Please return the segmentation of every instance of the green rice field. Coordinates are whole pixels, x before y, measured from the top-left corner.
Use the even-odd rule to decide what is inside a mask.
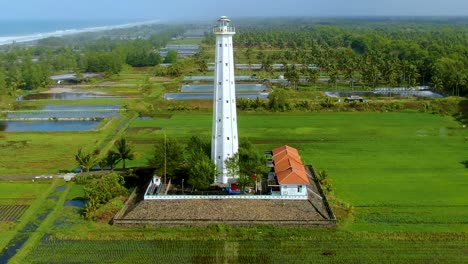
[[[349,228],[357,230],[442,231],[468,231],[468,172],[461,162],[467,158],[468,140],[468,131],[450,117],[420,113],[289,113],[249,114],[244,113],[238,116],[239,134],[241,138],[248,139],[265,150],[285,144],[298,148],[304,162],[329,171],[336,196],[354,206],[356,213],[355,222]],[[151,143],[165,135],[183,140],[193,135],[209,138],[211,133],[211,113],[194,113],[186,114],[176,113],[170,119],[162,118],[154,120],[134,120],[127,132],[127,136],[141,152],[141,159],[132,162],[143,164],[146,153],[151,152]]]
[[[317,169],[328,169],[336,198],[353,206],[352,213],[346,216],[338,214],[338,226],[332,229],[312,228],[288,228],[261,226],[249,228],[229,227],[222,225],[205,228],[190,227],[166,228],[127,228],[110,226],[106,223],[93,223],[83,220],[76,208],[58,207],[47,222],[63,224],[48,226],[42,238],[28,244],[27,249],[10,263],[223,263],[465,263],[468,258],[468,170],[460,163],[468,157],[468,130],[450,117],[423,113],[242,113],[238,115],[239,135],[265,150],[285,144],[298,148],[304,163],[313,165]],[[176,112],[148,120],[134,119],[124,134],[136,149],[137,158],[127,164],[131,166],[145,165],[156,140],[165,137],[175,137],[182,141],[193,135],[209,138],[211,133],[211,112]],[[73,185],[65,198],[72,199],[83,196],[82,187]],[[22,184],[35,198],[43,189],[31,182]],[[15,189],[6,187],[7,182],[0,182],[0,190],[7,192]]]
[[[466,248],[458,241],[405,241],[401,241],[397,244],[388,241],[366,238],[362,239],[336,240],[289,241],[112,241],[45,241],[32,252],[27,261],[31,263],[160,263],[297,263],[464,263],[466,256],[460,255]],[[49,254],[53,252],[56,254],[52,262]]]

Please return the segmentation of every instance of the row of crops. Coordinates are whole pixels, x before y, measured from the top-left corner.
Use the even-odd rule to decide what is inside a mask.
[[[463,263],[466,259],[466,241],[423,241],[369,240],[341,239],[339,240],[295,241],[139,241],[77,241],[43,240],[29,255],[27,261],[33,263],[179,263],[409,263]]]
[[[26,205],[0,205],[0,222],[5,221],[15,221],[19,219],[27,209],[30,206]]]

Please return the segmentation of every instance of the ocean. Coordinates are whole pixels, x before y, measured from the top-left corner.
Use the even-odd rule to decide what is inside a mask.
[[[0,20],[0,45],[10,44],[14,42],[23,42],[35,40],[48,37],[57,37],[74,34],[85,32],[93,32],[117,28],[122,28],[146,24],[156,23],[156,20],[148,21],[140,21],[120,19],[116,19],[112,20]]]

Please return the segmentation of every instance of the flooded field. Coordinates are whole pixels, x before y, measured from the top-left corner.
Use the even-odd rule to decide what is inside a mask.
[[[0,121],[0,131],[11,132],[29,132],[33,131],[42,132],[50,132],[55,131],[59,132],[68,131],[84,131],[91,130],[96,128],[100,122],[99,120],[95,121],[88,120],[86,121]]]
[[[419,97],[436,98],[440,98],[445,96],[429,90],[422,90],[411,88],[377,88],[374,90],[365,91],[367,90],[342,91],[326,91],[324,95],[331,97],[347,97],[351,96],[374,97]]]
[[[111,98],[113,99],[118,98],[126,98],[123,96],[119,96],[103,94],[99,93],[87,92],[65,92],[63,93],[40,93],[30,94],[23,96],[18,97],[17,99],[18,101],[37,100],[78,100],[91,99],[96,98],[94,99]]]
[[[164,99],[169,100],[208,100],[213,99],[213,93],[167,93],[164,95]],[[237,93],[235,98],[254,99],[258,98],[263,99],[267,99],[268,97],[268,93]]]
[[[183,85],[181,89],[181,92],[186,93],[196,93],[213,92],[214,90],[214,85],[212,84],[202,85],[198,84],[195,84],[191,85]],[[236,92],[256,92],[267,91],[268,87],[266,85],[262,84],[237,84],[235,85],[236,89]]]

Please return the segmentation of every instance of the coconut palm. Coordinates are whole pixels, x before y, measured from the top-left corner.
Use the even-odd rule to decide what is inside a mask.
[[[84,169],[84,171],[89,172],[89,171],[97,162],[96,156],[91,153],[87,153],[82,150],[82,148],[80,148],[75,155],[75,159],[80,167],[82,173]]]
[[[110,155],[115,155],[120,159],[123,161],[123,169],[125,169],[126,168],[125,163],[126,160],[132,160],[135,158],[134,151],[131,146],[127,143],[126,139],[122,137],[114,143],[116,150],[111,150],[109,154]],[[110,153],[114,153],[115,154],[110,154]]]

